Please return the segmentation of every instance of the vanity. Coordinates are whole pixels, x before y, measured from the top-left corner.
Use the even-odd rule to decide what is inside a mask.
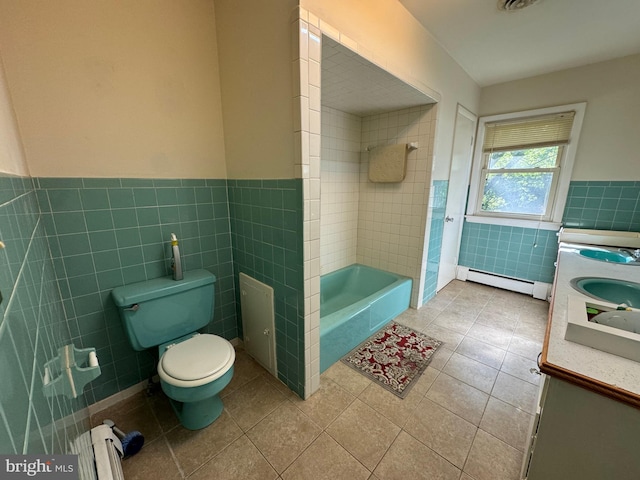
[[[533,419],[521,477],[528,480],[637,480],[640,476],[640,362],[625,358],[640,352],[640,333],[616,331],[608,326],[586,324],[587,308],[601,307],[600,311],[616,311],[616,304],[591,295],[588,289],[581,291],[574,279],[583,278],[614,279],[626,284],[640,283],[640,262],[606,258],[606,253],[585,254],[581,245],[586,244],[640,248],[640,237],[637,233],[625,232],[618,236],[611,232],[597,232],[586,238],[580,237],[581,231],[561,238],[549,320],[539,365],[544,377],[539,390],[537,412]],[[614,287],[610,289],[594,290],[598,294],[618,296],[623,289]],[[613,254],[621,253],[618,248],[602,248],[596,250]],[[568,325],[573,331],[573,341],[566,339]],[[636,304],[633,311],[640,312]]]

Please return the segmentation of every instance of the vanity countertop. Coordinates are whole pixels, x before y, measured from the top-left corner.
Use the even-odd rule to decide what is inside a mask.
[[[589,302],[595,301],[571,288],[570,280],[577,277],[601,277],[640,282],[640,265],[627,265],[604,262],[584,257],[571,249],[564,249],[560,247],[553,297],[550,312],[550,319],[545,337],[540,365],[541,371],[545,373],[579,385],[640,408],[640,363],[615,355],[569,341],[564,339],[567,326],[569,296],[578,296]]]

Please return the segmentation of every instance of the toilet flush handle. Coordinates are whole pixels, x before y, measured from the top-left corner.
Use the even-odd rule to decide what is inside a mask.
[[[133,304],[132,306],[124,309],[126,311],[131,311],[135,312],[140,308],[139,305],[140,304]]]

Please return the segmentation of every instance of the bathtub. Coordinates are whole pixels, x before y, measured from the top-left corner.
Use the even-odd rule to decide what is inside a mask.
[[[358,264],[354,264],[328,274],[321,276],[320,307],[320,372],[325,370],[387,323],[409,307],[412,283],[410,278]]]

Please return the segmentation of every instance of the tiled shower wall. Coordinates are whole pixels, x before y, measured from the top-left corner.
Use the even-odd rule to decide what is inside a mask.
[[[484,271],[526,280],[553,283],[554,265],[557,254],[557,237],[553,231],[514,227],[490,225],[465,222],[463,230],[459,264]],[[566,227],[592,229],[633,231],[640,231],[640,182],[600,181],[571,181],[562,222]]]
[[[72,400],[64,396],[44,397],[43,390],[44,364],[58,355],[58,349],[71,342],[70,327],[66,320],[40,215],[32,179],[1,175],[0,180],[0,236],[6,247],[0,250],[0,291],[2,295],[0,306],[0,375],[4,382],[0,392],[0,452],[7,454],[40,453],[70,453],[69,446],[88,426],[85,408],[87,404],[84,395]]]
[[[358,116],[327,107],[322,107],[321,170],[321,204],[320,273],[325,274],[349,265],[356,263],[360,174],[360,159],[362,119]]]
[[[422,294],[419,288],[422,265],[432,160],[436,113],[437,107],[433,105],[426,105],[364,117],[362,124],[362,155],[360,179],[360,203],[358,221],[358,241],[357,262],[413,278],[411,305],[417,306]],[[382,146],[416,141],[419,148],[408,153],[406,179],[399,183],[371,183],[368,179],[368,158],[367,147]]]
[[[235,305],[231,238],[226,180],[183,179],[55,178],[35,178],[39,203],[72,340],[77,347],[95,347],[103,371],[99,378],[90,383],[86,393],[88,404],[93,403],[146,379],[154,371],[157,353],[152,349],[141,352],[134,351],[128,342],[110,294],[113,287],[167,275],[170,268],[170,233],[175,233],[179,240],[185,270],[204,268],[216,274],[214,318],[205,331],[231,339],[238,336]]]

